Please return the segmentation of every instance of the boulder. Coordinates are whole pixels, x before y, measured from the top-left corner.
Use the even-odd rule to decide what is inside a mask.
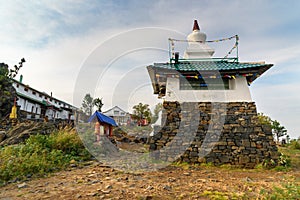
[[[49,134],[55,130],[56,128],[53,123],[33,122],[29,121],[29,122],[20,123],[13,127],[6,133],[6,137],[1,141],[0,139],[0,146],[16,144],[23,142],[27,139],[32,135],[43,134],[43,135],[48,134]]]
[[[0,141],[1,143],[4,139],[5,141],[6,136],[6,132],[4,131],[0,131]]]

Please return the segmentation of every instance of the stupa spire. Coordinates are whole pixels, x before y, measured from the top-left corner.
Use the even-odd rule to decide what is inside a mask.
[[[194,20],[193,31],[198,30],[200,30],[197,20]]]

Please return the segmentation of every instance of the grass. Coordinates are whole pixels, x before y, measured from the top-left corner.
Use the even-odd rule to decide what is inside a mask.
[[[279,151],[283,154],[287,156],[290,161],[290,167],[293,169],[300,169],[300,149],[298,149],[298,147],[295,143],[291,142],[291,143],[285,146],[279,147]],[[298,143],[300,143],[299,139],[297,142]]]
[[[296,199],[300,199],[300,185],[296,183],[289,183],[287,184],[282,184],[281,187],[276,187],[276,186],[271,190],[273,191],[267,191],[263,189],[260,192],[260,199],[269,199],[273,200],[280,199],[292,200]]]
[[[77,161],[86,160],[90,158],[90,154],[86,150],[74,129],[63,129],[48,135],[34,135],[27,139],[24,143],[16,145],[2,147],[0,150],[0,185],[8,181],[16,179],[21,180],[27,177],[44,175],[48,173],[66,168],[71,162],[73,163]]]
[[[231,200],[236,199],[236,200],[239,199],[243,199],[244,195],[243,193],[239,194],[235,193],[222,192],[216,191],[204,191],[201,195],[201,196],[206,197],[210,198],[208,199],[219,200],[224,200],[233,199]]]

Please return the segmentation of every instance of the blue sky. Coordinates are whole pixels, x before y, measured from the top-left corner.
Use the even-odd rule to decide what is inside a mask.
[[[300,2],[296,0],[279,1],[273,0],[257,0],[249,1],[243,0],[221,1],[208,0],[186,1],[165,1],[161,0],[143,1],[134,0],[130,1],[20,1],[13,0],[8,1],[0,0],[0,20],[1,24],[0,35],[0,55],[1,61],[13,66],[24,56],[27,62],[20,72],[24,77],[24,83],[47,93],[53,92],[54,96],[80,106],[81,96],[74,96],[74,91],[86,65],[90,64],[98,69],[97,73],[87,72],[86,80],[87,86],[86,90],[82,90],[81,95],[86,92],[103,97],[106,109],[115,104],[120,104],[125,109],[129,109],[132,104],[144,98],[149,101],[156,101],[148,84],[149,79],[144,67],[154,62],[167,61],[168,37],[176,37],[183,38],[190,33],[194,19],[198,19],[201,30],[205,32],[208,40],[223,38],[237,34],[240,36],[239,53],[241,61],[265,61],[275,66],[254,82],[250,88],[253,99],[256,103],[259,112],[263,112],[282,123],[288,130],[292,137],[300,137],[299,117],[300,113],[300,78],[300,16],[299,12]],[[215,53],[224,52],[232,47],[232,43],[224,43]],[[124,96],[117,96],[126,90],[126,87],[132,89]],[[127,79],[131,77],[136,77],[131,86]],[[88,83],[97,83],[95,88],[88,87]],[[88,80],[89,76],[99,78],[95,81]],[[141,31],[146,28],[149,33]]]

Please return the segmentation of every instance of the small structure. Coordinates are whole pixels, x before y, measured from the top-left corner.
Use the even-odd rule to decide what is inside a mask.
[[[199,25],[195,19],[192,33],[188,35],[186,40],[168,39],[171,43],[170,62],[164,63],[155,63],[147,67],[154,91],[158,98],[164,98],[162,119],[164,126],[150,137],[150,151],[155,152],[155,157],[168,161],[180,161],[193,163],[210,162],[216,165],[227,163],[247,167],[253,167],[258,163],[268,160],[277,161],[278,155],[277,148],[272,136],[271,128],[258,123],[256,106],[251,97],[249,87],[251,83],[266,71],[274,65],[261,62],[239,62],[238,57],[228,58],[233,49],[237,49],[239,39],[237,35],[229,38],[217,40],[215,42],[227,40],[236,39],[235,45],[224,58],[211,58],[215,51],[206,44],[213,41],[206,41],[206,34],[200,31]],[[189,43],[182,59],[179,58],[179,54],[174,52],[174,42],[183,42]]]
[[[102,134],[107,136],[110,137],[113,135],[113,129],[114,125],[116,127],[117,125],[114,119],[105,115],[102,113],[98,111],[96,111],[88,120],[88,122],[94,122],[100,125],[99,129],[101,130],[103,127],[103,131],[104,132],[100,131],[100,135]]]

